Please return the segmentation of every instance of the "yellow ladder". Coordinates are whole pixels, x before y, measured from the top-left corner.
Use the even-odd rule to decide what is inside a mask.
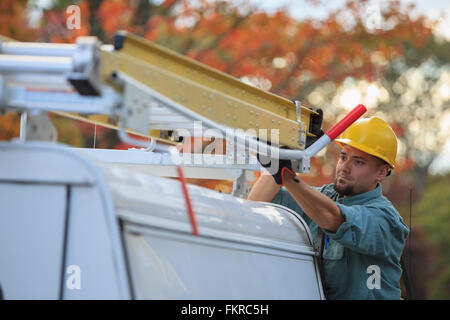
[[[116,34],[115,43],[115,50],[102,50],[101,68],[104,81],[108,81],[110,75],[115,71],[120,71],[132,77],[136,80],[200,115],[228,127],[246,130],[253,129],[257,132],[261,129],[279,129],[279,144],[295,149],[304,149],[304,145],[300,143],[302,133],[312,135],[309,131],[310,116],[317,113],[303,106],[298,109],[292,101],[247,84],[231,76],[141,38],[135,35],[124,32]]]

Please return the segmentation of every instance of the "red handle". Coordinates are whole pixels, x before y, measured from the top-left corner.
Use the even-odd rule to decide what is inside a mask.
[[[331,142],[333,140],[338,136],[367,111],[366,107],[364,105],[360,104],[357,106],[348,114],[340,121],[325,133],[330,138]]]

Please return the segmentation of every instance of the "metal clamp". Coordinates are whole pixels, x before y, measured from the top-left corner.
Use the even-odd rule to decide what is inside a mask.
[[[300,147],[302,150],[305,149],[306,143],[306,139],[307,133],[305,129],[304,131],[304,125],[302,121],[301,120],[301,101],[295,100],[297,101],[294,101],[296,109],[296,120],[299,125],[299,139],[298,143]]]

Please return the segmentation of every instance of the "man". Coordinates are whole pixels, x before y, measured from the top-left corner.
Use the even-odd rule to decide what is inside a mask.
[[[325,288],[327,299],[401,299],[400,281],[402,270],[400,264],[400,259],[409,230],[392,204],[383,196],[380,182],[388,176],[394,167],[397,150],[397,139],[391,127],[377,116],[356,121],[336,141],[341,148],[334,183],[317,188],[312,188],[289,170],[289,166],[280,169],[273,176],[266,173],[262,175],[253,187],[249,195],[248,200],[272,202],[284,205],[300,213],[309,226],[317,246],[317,235],[324,234],[323,265]],[[279,180],[281,174],[283,189],[274,181]]]

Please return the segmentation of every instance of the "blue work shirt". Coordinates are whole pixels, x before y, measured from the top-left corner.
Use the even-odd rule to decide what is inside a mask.
[[[334,189],[332,183],[316,189],[336,202],[345,219],[335,233],[322,229],[328,237],[327,245],[323,252],[323,262],[327,299],[400,299],[401,295],[400,282],[402,271],[400,259],[409,230],[399,214],[390,201],[382,195],[382,189],[380,183],[374,190],[361,194],[342,198]],[[271,202],[283,205],[299,213],[309,226],[316,248],[318,225],[308,217],[287,190],[283,187]]]

